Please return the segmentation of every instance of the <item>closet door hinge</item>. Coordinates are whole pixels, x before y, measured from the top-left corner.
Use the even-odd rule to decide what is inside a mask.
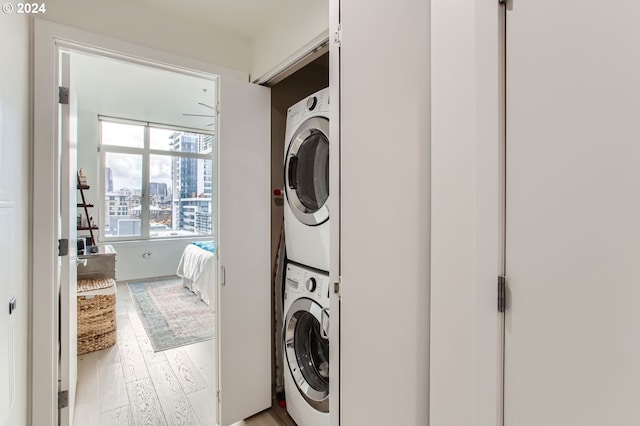
[[[341,46],[342,33],[341,24],[338,24],[337,30],[334,33],[333,38],[333,42],[338,44],[338,46]]]
[[[59,239],[58,242],[58,256],[62,257],[63,256],[67,256],[69,251],[69,240],[67,239]]]
[[[217,390],[216,395],[218,404],[219,403],[220,403],[221,400],[220,395],[220,390]]]
[[[67,87],[60,86],[59,89],[59,103],[61,104],[68,105],[69,103],[69,88]]]
[[[505,312],[506,308],[506,276],[498,276],[497,296],[497,300],[498,312]]]
[[[65,391],[59,391],[58,394],[58,409],[60,409],[68,407],[68,390],[63,390]]]

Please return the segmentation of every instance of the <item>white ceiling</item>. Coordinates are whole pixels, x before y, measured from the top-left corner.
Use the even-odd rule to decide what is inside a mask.
[[[262,29],[269,25],[273,18],[285,8],[294,3],[298,3],[302,0],[168,0],[129,0],[143,5],[147,7],[163,11],[172,15],[189,21],[219,28],[244,39],[250,40]]]
[[[80,110],[87,110],[97,114],[169,125],[212,131],[216,128],[208,125],[215,122],[213,117],[186,116],[182,114],[194,114],[213,115],[215,111],[198,103],[203,103],[212,107],[216,106],[215,82],[201,78],[96,56],[74,53],[72,57],[72,76],[77,95],[78,106]]]

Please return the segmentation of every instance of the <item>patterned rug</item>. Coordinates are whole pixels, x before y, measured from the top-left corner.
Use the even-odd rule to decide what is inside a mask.
[[[171,277],[172,278],[143,281],[127,282],[135,306],[155,352],[161,351],[215,338],[215,312],[213,308],[202,301],[199,297],[183,286],[181,278]]]

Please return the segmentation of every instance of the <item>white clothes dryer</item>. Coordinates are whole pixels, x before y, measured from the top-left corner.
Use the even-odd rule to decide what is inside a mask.
[[[287,258],[298,263],[325,271],[329,271],[329,210],[328,206],[329,190],[329,90],[326,88],[300,101],[288,109],[286,123],[284,168],[285,190],[287,202],[284,212]]]
[[[287,263],[284,296],[284,349],[285,357],[284,380],[287,411],[299,426],[326,426],[330,425],[329,410],[329,277],[327,273],[309,268],[293,263]]]

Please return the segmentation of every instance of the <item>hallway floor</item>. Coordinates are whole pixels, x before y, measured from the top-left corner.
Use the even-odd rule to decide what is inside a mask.
[[[214,363],[215,339],[161,352],[154,353],[131,299],[126,283],[117,283],[117,343],[111,348],[78,356],[78,379],[74,426],[179,426],[215,426],[216,413],[215,394],[216,385]],[[284,424],[272,411],[266,411],[233,426],[279,426]]]

